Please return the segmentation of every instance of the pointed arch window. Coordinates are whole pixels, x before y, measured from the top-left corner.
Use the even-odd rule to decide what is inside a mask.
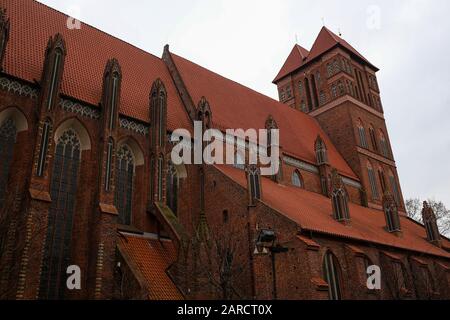
[[[116,72],[115,74],[114,72],[112,80],[111,99],[110,113],[109,128],[111,130],[113,130],[115,126],[117,111],[118,92],[119,84],[119,76]]]
[[[304,185],[302,177],[299,171],[297,170],[295,170],[292,176],[292,185],[299,188],[304,188]]]
[[[128,145],[124,144],[118,150],[116,156],[116,168],[115,191],[115,204],[119,214],[119,223],[126,225],[130,225],[132,221],[132,209],[135,168],[135,162],[134,155],[131,149]]]
[[[58,75],[61,63],[63,53],[62,53],[61,49],[56,49],[54,54],[54,58],[52,66],[51,73],[49,92],[48,100],[47,105],[47,110],[51,110],[54,103],[55,98],[57,89]]]
[[[333,190],[332,195],[332,201],[334,218],[338,221],[345,221],[350,220],[349,210],[348,203],[348,198],[347,194],[343,188],[341,188]]]
[[[385,215],[387,227],[387,231],[392,233],[395,232],[400,232],[401,230],[400,220],[397,205],[392,197],[393,196],[388,193],[384,196],[383,203],[383,207]]]
[[[51,195],[52,201],[49,212],[48,219],[48,225],[44,253],[40,285],[40,298],[53,300],[58,299],[63,299],[66,286],[66,270],[70,263],[73,222],[74,219],[81,153],[80,142],[78,135],[73,129],[69,129],[59,138],[56,147],[51,183]]]
[[[380,168],[378,171],[379,178],[382,190],[382,193],[384,193],[387,189],[386,181],[385,176],[383,169]]]
[[[45,165],[47,157],[48,148],[50,135],[52,128],[52,124],[50,119],[47,119],[43,124],[41,140],[37,170],[37,176],[41,177],[44,175],[45,169]]]
[[[373,199],[377,199],[379,198],[379,194],[377,185],[376,178],[372,165],[369,163],[367,168],[368,172],[369,181],[371,189]]]
[[[252,204],[254,204],[253,200],[256,199],[261,199],[261,189],[260,172],[259,168],[253,165],[254,166],[250,166],[248,171],[249,187],[250,195],[252,200]]]
[[[164,146],[164,140],[166,137],[165,120],[166,122],[166,96],[164,92],[160,92],[159,108],[158,129],[159,145],[160,147]]]
[[[383,131],[380,130],[380,143],[381,151],[384,157],[389,157],[389,150],[386,138],[383,132]]]
[[[366,133],[365,129],[361,120],[359,118],[358,123],[358,129],[360,144],[360,146],[367,149],[368,147],[368,145],[366,137]]]
[[[9,175],[11,163],[12,163],[14,147],[16,141],[17,131],[16,125],[13,119],[9,118],[0,126],[0,209],[3,207],[5,200],[6,193]]]
[[[329,250],[324,257],[323,266],[323,270],[324,280],[328,283],[329,289],[329,300],[342,300],[341,290],[340,273],[339,264],[336,257]]]
[[[391,170],[389,173],[389,180],[391,187],[392,192],[396,201],[397,205],[400,205],[401,203],[401,198],[399,189],[396,178],[395,177]]]
[[[315,149],[317,164],[320,165],[328,163],[327,149],[323,140],[319,137],[316,141],[315,145]]]
[[[167,205],[172,211],[177,216],[178,204],[179,181],[179,177],[176,168],[171,161],[170,163],[169,161],[167,175],[166,199]]]
[[[369,129],[369,133],[371,140],[372,146],[374,151],[378,152],[378,146],[376,137],[374,128],[371,125]]]
[[[158,97],[156,90],[152,93],[151,104],[151,124],[152,128],[151,133],[151,140],[152,146],[155,146],[156,144],[156,139],[157,133],[156,129],[157,117],[158,111],[157,113]]]

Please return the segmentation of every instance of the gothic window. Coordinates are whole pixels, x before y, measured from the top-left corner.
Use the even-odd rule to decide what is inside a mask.
[[[330,62],[328,65],[327,63],[327,73],[328,77],[331,77],[333,74],[333,66]]]
[[[158,135],[159,139],[159,145],[161,148],[164,144],[164,140],[166,137],[165,123],[166,109],[166,97],[165,95],[162,91],[160,94],[159,115],[159,124],[158,131],[159,131]]]
[[[109,138],[107,146],[107,152],[106,165],[105,184],[105,189],[106,191],[110,191],[112,165],[113,157],[114,143],[112,138]]]
[[[351,219],[350,218],[348,204],[347,195],[344,189],[341,188],[333,190],[332,195],[332,199],[334,218],[338,221],[342,221]]]
[[[251,166],[248,171],[248,178],[249,180],[250,194],[253,202],[253,199],[261,199],[260,169],[255,166]]]
[[[133,189],[135,169],[135,162],[133,152],[128,145],[124,144],[118,150],[116,156],[116,168],[115,191],[115,204],[119,214],[119,223],[126,225],[131,225],[132,211]]]
[[[334,72],[337,73],[341,70],[341,68],[340,63],[336,60],[333,61]]]
[[[389,175],[389,180],[394,197],[397,204],[400,205],[401,201],[400,194],[397,182],[395,177],[393,173],[391,171]]]
[[[332,94],[333,98],[336,98],[337,96],[337,88],[336,84],[333,84],[332,87]]]
[[[114,128],[116,117],[117,100],[118,96],[119,76],[116,72],[113,76],[112,85],[111,99],[110,114],[109,129],[113,131]]]
[[[342,296],[341,297],[341,292],[340,273],[339,264],[336,257],[330,252],[326,252],[323,263],[323,270],[324,280],[328,283],[329,289],[329,300],[341,300]]]
[[[374,128],[371,126],[369,129],[369,133],[371,140],[372,146],[374,151],[378,151],[378,146],[376,137]]]
[[[162,202],[163,198],[163,182],[164,164],[164,160],[162,156],[160,156],[158,160],[158,165],[157,184],[158,189],[157,192],[157,198],[158,202]]]
[[[385,215],[387,227],[388,232],[394,232],[401,231],[400,219],[399,216],[398,209],[397,205],[391,195],[389,193],[384,196],[383,203],[383,207]]]
[[[304,185],[303,180],[299,171],[297,170],[293,172],[292,179],[292,185],[299,188],[304,188]]]
[[[379,198],[379,194],[376,181],[376,177],[372,166],[371,166],[369,162],[368,167],[368,173],[369,181],[372,193],[372,197],[373,199],[377,199]]]
[[[302,96],[303,94],[303,84],[300,80],[298,84],[299,91],[299,95]]]
[[[0,209],[3,207],[5,200],[7,186],[10,168],[13,157],[14,145],[16,141],[17,130],[16,125],[13,119],[7,119],[0,127]]]
[[[52,67],[51,71],[51,75],[49,91],[48,99],[47,110],[51,110],[51,109],[53,105],[57,88],[58,75],[60,66],[61,64],[62,56],[62,52],[60,49],[56,49]]]
[[[47,119],[44,123],[42,130],[41,142],[40,147],[38,162],[37,171],[37,175],[40,177],[44,176],[43,175],[45,170],[45,166],[47,155],[49,141],[52,125],[50,119]]]
[[[319,97],[319,101],[320,105],[324,105],[326,102],[326,97],[324,91],[320,91]]]
[[[152,142],[152,146],[156,145],[156,131],[155,129],[157,121],[157,107],[158,97],[156,92],[155,90],[152,94],[151,103],[151,123],[152,127],[153,127],[151,131],[152,135],[151,138]]]
[[[345,88],[342,82],[343,81],[338,81],[339,96],[340,95],[344,95],[345,93]]]
[[[316,73],[316,77],[317,83],[320,87],[321,84],[321,76],[320,71],[317,71]]]
[[[319,137],[316,141],[315,145],[315,149],[317,164],[320,165],[327,163],[328,163],[327,149],[322,139]]]
[[[384,193],[385,192],[387,188],[386,187],[386,182],[384,173],[382,169],[380,168],[378,172],[379,177],[382,190],[383,195]]]
[[[178,199],[179,179],[176,168],[175,167],[172,162],[169,162],[168,166],[167,177],[166,199],[167,205],[172,211],[176,216],[178,212]]]
[[[331,195],[333,214],[334,218],[338,221],[345,221],[350,220],[350,216],[348,204],[348,197],[344,185],[342,178],[334,168],[331,175],[332,189]]]
[[[288,99],[292,98],[292,93],[291,86],[287,86],[286,91],[286,95]]]
[[[360,119],[358,122],[358,129],[360,144],[360,146],[367,149],[368,147],[366,136],[366,132],[362,122]]]
[[[54,160],[51,183],[51,197],[52,201],[48,216],[48,224],[41,275],[40,288],[40,299],[58,300],[63,299],[66,285],[66,269],[70,265],[71,253],[72,232],[76,201],[78,173],[79,172],[81,152],[80,145],[80,141],[76,133],[73,129],[68,129],[58,140]]]
[[[384,157],[389,157],[389,150],[388,146],[387,141],[383,132],[380,129],[380,143],[381,151]]]
[[[438,240],[435,235],[433,223],[431,220],[427,220],[429,221],[425,221],[424,224],[426,229],[427,235],[428,240],[432,242]]]

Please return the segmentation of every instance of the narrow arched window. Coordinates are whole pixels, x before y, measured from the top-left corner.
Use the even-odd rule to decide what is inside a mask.
[[[42,129],[41,141],[39,154],[37,170],[37,176],[41,177],[44,175],[45,169],[45,165],[47,157],[47,153],[48,149],[50,135],[52,127],[52,125],[50,119],[47,119],[44,123]]]
[[[110,114],[109,129],[113,130],[115,125],[117,110],[118,91],[119,83],[119,75],[116,73],[114,73],[112,81],[111,98]]]
[[[389,157],[389,149],[386,138],[383,132],[380,129],[380,141],[381,151],[384,157]]]
[[[337,189],[333,190],[332,195],[332,201],[334,218],[338,221],[342,221],[349,220],[350,218],[348,204],[348,200],[347,195],[344,189],[340,188],[341,189]]]
[[[376,137],[374,128],[371,126],[369,129],[369,134],[371,139],[373,150],[377,152],[378,150],[378,146]]]
[[[250,195],[253,201],[253,199],[261,199],[261,191],[260,170],[255,166],[251,166],[248,171],[249,187]],[[253,202],[251,203],[254,204]]]
[[[12,163],[14,147],[16,141],[17,131],[16,125],[13,119],[9,118],[0,126],[0,209],[3,208],[5,201],[11,163]]]
[[[368,167],[368,174],[370,186],[371,187],[372,197],[373,199],[377,199],[379,198],[379,194],[377,185],[376,178],[372,165],[369,162]]]
[[[323,270],[324,280],[328,283],[329,289],[329,296],[330,300],[341,300],[342,297],[341,292],[340,274],[339,265],[337,259],[331,252],[327,252],[324,257],[323,266]]]
[[[383,195],[384,193],[385,192],[387,188],[386,183],[384,172],[381,168],[380,168],[378,172],[380,182],[381,186]]]
[[[160,203],[163,199],[163,182],[164,164],[164,160],[162,156],[160,156],[160,157],[158,160],[158,169],[157,186],[158,188],[157,192],[158,196],[157,198]]]
[[[166,119],[166,96],[163,91],[160,94],[159,107],[158,132],[159,141],[159,145],[161,148],[164,144],[164,140],[166,137],[165,121]]]
[[[171,161],[168,165],[166,184],[167,184],[166,189],[166,199],[167,205],[172,211],[176,216],[178,212],[178,201],[179,183],[179,179],[178,174],[176,168]]]
[[[292,179],[292,185],[299,188],[304,188],[303,180],[299,171],[297,170],[293,172]]]
[[[132,209],[133,189],[135,169],[135,163],[134,156],[131,149],[128,145],[122,145],[118,150],[116,156],[116,168],[115,191],[115,204],[119,214],[119,222],[125,225],[131,225]]]
[[[363,124],[361,120],[359,120],[358,123],[358,130],[359,136],[360,146],[367,149],[368,147],[368,145],[366,137],[366,132]]]
[[[61,64],[62,55],[62,51],[60,49],[56,49],[55,52],[53,63],[51,71],[50,85],[49,90],[48,101],[47,106],[47,110],[51,110],[53,105],[57,89],[57,85],[59,69]]]
[[[112,169],[113,157],[114,147],[114,143],[112,138],[109,138],[107,146],[106,168],[105,179],[105,189],[106,191],[110,191],[111,183]]]
[[[315,149],[317,164],[320,165],[327,163],[328,163],[327,149],[326,148],[325,144],[321,138],[319,137],[316,141],[315,145]]]
[[[399,189],[396,178],[395,177],[391,170],[389,173],[389,180],[391,187],[392,192],[396,201],[397,205],[400,205],[401,203],[401,198]]]
[[[391,195],[388,194],[384,196],[383,207],[385,215],[387,228],[388,232],[397,232],[401,231],[400,219],[399,217],[398,208],[394,200],[393,200]]]
[[[81,154],[80,141],[77,134],[74,130],[70,129],[63,133],[57,142],[51,181],[51,198],[52,200],[48,216],[48,224],[41,275],[40,288],[40,299],[58,300],[63,299],[66,286],[66,272],[67,268],[70,263],[71,253],[72,233],[75,210],[78,181],[78,176]]]
[[[158,107],[157,108],[158,98],[157,93],[156,91],[152,93],[151,104],[151,124],[152,128],[151,133],[151,140],[152,146],[155,146],[156,145],[157,133],[156,129],[157,117],[158,111],[157,113]]]

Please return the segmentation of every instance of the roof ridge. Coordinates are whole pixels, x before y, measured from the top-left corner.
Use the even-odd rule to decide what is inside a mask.
[[[152,56],[158,59],[163,60],[158,56],[125,40],[122,39],[117,36],[113,35],[94,26],[88,23],[81,20],[79,20],[82,24],[90,28],[95,31],[96,31],[107,36],[123,43],[148,55]],[[31,0],[41,6],[42,6],[55,12],[68,18],[72,18],[69,15],[59,10],[48,5],[37,0]]]

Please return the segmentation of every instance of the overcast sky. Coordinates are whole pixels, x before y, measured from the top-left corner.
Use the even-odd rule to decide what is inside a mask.
[[[180,0],[174,1],[124,0],[40,0],[46,4],[77,17],[83,21],[156,55],[161,56],[164,44],[169,43],[172,51],[223,75],[272,97],[277,98],[276,88],[271,82],[284,62],[297,39],[300,44],[309,50],[323,23],[334,32],[341,31],[344,38],[381,70],[378,75],[389,132],[405,197],[436,198],[450,206],[450,47],[449,39],[450,31],[450,2],[446,0],[339,0],[289,0],[283,1],[251,0]]]

